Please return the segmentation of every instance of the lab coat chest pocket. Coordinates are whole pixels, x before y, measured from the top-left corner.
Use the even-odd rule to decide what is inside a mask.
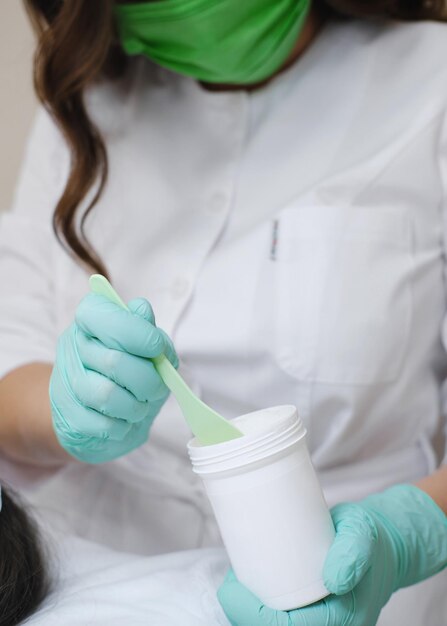
[[[280,367],[296,379],[328,383],[351,384],[391,383],[398,375],[404,358],[410,331],[412,307],[411,286],[412,259],[411,240],[411,221],[406,211],[397,207],[364,208],[344,206],[291,206],[277,213],[277,244],[275,268],[276,311],[275,330],[275,357]]]

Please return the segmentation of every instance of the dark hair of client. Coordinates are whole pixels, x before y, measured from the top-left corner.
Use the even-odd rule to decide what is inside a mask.
[[[28,513],[25,506],[9,488],[2,487],[2,508],[0,512],[0,626],[15,626],[35,612],[50,591],[50,580],[46,565],[47,560],[36,523]]]

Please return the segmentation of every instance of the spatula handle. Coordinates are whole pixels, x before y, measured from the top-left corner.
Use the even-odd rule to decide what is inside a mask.
[[[164,354],[161,354],[151,359],[157,371],[165,384],[176,396],[178,392],[183,392],[185,388],[189,390],[185,382]],[[118,294],[107,279],[107,278],[99,274],[90,275],[89,283],[92,292],[105,297],[116,304],[127,310],[130,310]]]

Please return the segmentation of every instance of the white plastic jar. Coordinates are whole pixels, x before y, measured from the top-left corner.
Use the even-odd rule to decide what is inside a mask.
[[[330,514],[309,455],[306,443],[306,431],[293,405],[283,405],[257,411],[237,417],[232,421],[245,435],[240,438],[211,446],[202,446],[193,438],[187,445],[194,472],[200,475],[214,511],[228,554],[237,578],[268,606],[278,610],[289,610],[310,604],[328,595],[322,579],[323,564],[335,533]]]

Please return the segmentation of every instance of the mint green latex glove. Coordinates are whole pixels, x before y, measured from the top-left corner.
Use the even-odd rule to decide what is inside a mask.
[[[90,463],[101,463],[122,456],[141,445],[147,440],[151,424],[169,395],[169,391],[149,359],[164,353],[174,367],[178,368],[178,359],[171,341],[163,330],[156,327],[153,310],[148,301],[140,298],[129,302],[129,312],[100,295],[88,294],[81,302],[76,310],[75,321],[59,338],[56,359],[50,382],[50,397],[54,431],[62,447],[79,460]]]
[[[260,600],[238,582],[233,572],[229,572],[218,593],[219,600],[232,626],[375,626],[382,608],[395,590],[421,581],[447,567],[447,516],[424,491],[411,485],[398,485],[355,504],[341,504],[333,508],[331,512],[336,530],[336,537],[325,561],[323,576],[326,587],[333,595],[312,605],[287,612],[276,611],[262,604]]]

